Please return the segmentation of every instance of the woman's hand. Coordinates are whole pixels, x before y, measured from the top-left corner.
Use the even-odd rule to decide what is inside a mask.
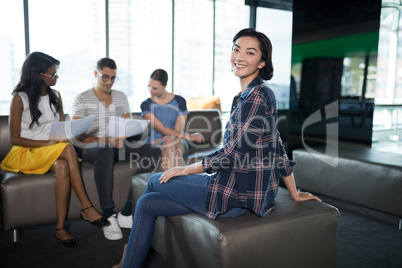
[[[203,143],[205,142],[205,138],[204,137],[201,133],[197,132],[192,134],[187,134],[186,139],[191,141],[195,141],[197,143]]]
[[[174,167],[170,169],[163,173],[161,177],[159,178],[160,182],[161,183],[165,183],[169,181],[170,179],[174,177],[188,175],[187,172],[187,167],[185,166],[182,166],[178,167]]]
[[[187,166],[182,166],[174,167],[170,169],[163,173],[161,177],[159,178],[160,182],[160,183],[164,183],[168,182],[171,178],[179,176],[184,176],[193,174],[197,174],[203,172],[202,166],[202,162],[200,161]]]
[[[47,143],[48,146],[53,145],[59,143],[59,141],[57,140],[48,140]]]
[[[294,177],[292,172],[291,174],[283,178],[283,180],[291,196],[294,201],[302,201],[313,200],[322,201],[317,197],[308,192],[301,192],[298,188],[297,190],[295,182]]]
[[[164,140],[166,136],[164,136],[158,139],[153,141],[152,143],[157,145],[158,144],[163,140]]]
[[[310,194],[312,193],[306,192],[302,192],[299,190],[297,190],[297,195],[293,196],[294,201],[298,201],[298,202],[302,201],[313,200],[322,201],[317,196]]]

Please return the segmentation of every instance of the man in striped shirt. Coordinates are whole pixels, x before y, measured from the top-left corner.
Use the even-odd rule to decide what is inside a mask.
[[[110,117],[114,116],[126,118],[131,118],[131,113],[128,101],[126,95],[122,92],[111,89],[117,77],[117,67],[115,61],[109,58],[103,58],[98,61],[94,75],[96,79],[96,85],[92,88],[85,91],[78,95],[75,100],[72,109],[72,120],[78,119],[93,115],[95,116],[93,123],[87,133],[77,138],[80,143],[76,145],[77,155],[85,161],[94,164],[94,176],[98,192],[99,199],[104,217],[108,218],[110,225],[103,227],[103,231],[106,238],[110,240],[118,240],[122,238],[122,233],[120,228],[131,228],[132,222],[131,188],[129,191],[126,204],[122,211],[116,215],[114,210],[113,191],[113,173],[114,163],[119,160],[131,160],[136,159],[138,164],[147,159],[149,163],[153,163],[145,167],[139,165],[136,173],[153,171],[158,164],[161,154],[160,149],[145,143],[127,143],[125,137],[110,137],[106,135],[106,130],[109,123]]]

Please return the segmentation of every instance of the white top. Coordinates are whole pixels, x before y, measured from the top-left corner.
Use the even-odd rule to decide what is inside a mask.
[[[60,121],[60,115],[58,110],[55,115],[54,112],[55,108],[53,104],[51,109],[48,94],[45,96],[40,96],[38,104],[38,109],[43,113],[39,118],[39,126],[35,122],[32,126],[32,128],[28,128],[32,121],[31,112],[29,106],[29,102],[27,94],[23,92],[16,93],[21,97],[23,104],[23,111],[21,119],[21,129],[20,136],[24,138],[35,140],[48,140],[52,122],[56,122]],[[60,97],[59,92],[53,89],[53,91],[56,95],[56,96]]]
[[[95,94],[92,88],[83,92],[76,97],[73,104],[71,113],[71,117],[86,117],[91,115],[95,115],[94,120],[89,130],[85,133],[92,136],[101,137],[106,137],[105,133],[111,116],[122,117],[126,113],[130,113],[130,109],[127,97],[122,91],[111,90],[111,94],[112,100],[108,107],[105,106],[104,103],[99,101]]]

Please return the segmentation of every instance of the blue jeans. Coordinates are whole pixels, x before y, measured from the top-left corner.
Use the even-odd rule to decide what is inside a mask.
[[[159,216],[171,216],[187,214],[197,212],[205,215],[205,209],[208,191],[208,186],[212,178],[211,176],[198,174],[185,176],[176,177],[163,184],[158,181],[162,173],[157,173],[150,177],[146,188],[143,195],[139,199],[136,206],[134,215],[133,224],[130,234],[123,267],[141,267],[144,261],[152,242],[156,219]],[[249,211],[244,208],[235,208],[219,216],[224,217],[233,217],[243,215]]]

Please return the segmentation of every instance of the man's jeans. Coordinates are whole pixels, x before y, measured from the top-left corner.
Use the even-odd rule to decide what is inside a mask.
[[[138,174],[148,172],[155,172],[161,159],[161,150],[157,147],[147,143],[141,142],[125,142],[125,146],[123,148],[119,149],[100,143],[91,143],[81,147],[75,146],[78,156],[86,162],[94,164],[94,176],[100,203],[102,210],[107,209],[114,208],[113,193],[113,177],[114,163],[117,161],[130,161],[134,163],[137,168],[135,174]],[[127,201],[131,202],[132,199],[131,186],[128,193]],[[131,177],[126,179],[131,180]]]

